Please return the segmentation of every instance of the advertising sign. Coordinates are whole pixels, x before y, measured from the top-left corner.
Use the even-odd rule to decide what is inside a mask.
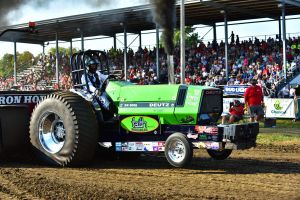
[[[227,95],[244,95],[246,88],[250,87],[248,86],[250,85],[227,85],[225,86],[224,87],[224,94]]]
[[[266,111],[266,117],[269,118],[295,118],[295,109],[294,100],[292,99],[285,99],[271,98],[267,98],[269,99],[265,99]]]
[[[159,127],[159,123],[157,119],[151,117],[145,116],[129,116],[121,120],[121,127],[126,130],[135,133],[145,133],[154,131]]]

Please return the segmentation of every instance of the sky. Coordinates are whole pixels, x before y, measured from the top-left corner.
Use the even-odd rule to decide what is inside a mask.
[[[0,15],[0,27],[4,24],[11,25],[26,23],[30,21],[36,21],[73,15],[99,11],[104,10],[135,6],[149,3],[149,0],[124,0],[120,1],[110,0],[68,0],[70,1],[60,0],[47,1],[39,0],[22,0],[23,4],[18,4],[20,0],[1,0],[0,5],[0,10],[3,16]],[[258,38],[263,39],[270,36],[275,38],[275,34],[278,34],[278,22],[266,22],[261,23],[238,25],[229,25],[228,29],[229,35],[232,31],[242,39],[247,39],[252,36],[258,36]],[[113,39],[102,39],[100,40],[93,40],[85,41],[85,49],[97,49],[102,50],[111,48],[113,45]],[[287,32],[292,36],[300,36],[300,19],[294,20],[287,20],[286,26]],[[36,55],[42,52],[42,47],[38,45],[34,45],[17,43],[17,51],[22,52],[28,50]],[[203,25],[197,25],[197,31],[200,37],[204,36],[203,40],[206,42],[212,40],[213,35],[211,27],[203,27]],[[155,33],[150,34],[148,31],[142,33],[142,45],[148,47],[153,47],[155,44]],[[13,54],[13,43],[4,42],[0,42],[0,58],[6,53]],[[138,40],[136,35],[128,35],[128,44],[131,44],[131,48],[136,49],[138,45]],[[217,26],[217,37],[219,40],[224,39],[224,26]],[[117,38],[117,48],[122,48],[123,37],[121,33]],[[73,47],[80,49],[81,43],[79,42],[73,42]],[[46,53],[51,47],[55,47],[54,41],[45,48]],[[59,43],[59,46],[65,47],[69,47],[69,43]],[[6,5],[10,5],[6,10],[5,8],[6,13],[2,11]],[[296,16],[290,16],[300,18],[300,15]],[[216,25],[224,25],[220,23]],[[11,3],[17,3],[15,5]]]

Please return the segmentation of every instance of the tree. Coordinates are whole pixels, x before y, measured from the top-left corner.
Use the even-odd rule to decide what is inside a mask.
[[[0,76],[3,77],[8,77],[13,75],[14,64],[14,60],[13,57],[15,57],[11,54],[6,53],[5,55],[4,53],[4,55],[0,61]]]
[[[17,69],[18,73],[20,71],[22,71],[28,68],[33,66],[34,58],[33,54],[28,51],[26,51],[18,55],[17,60],[18,65]]]
[[[196,29],[191,26],[186,26],[185,29],[185,38],[186,46],[191,47],[191,46],[195,46],[200,42],[198,33],[194,32],[195,30]],[[180,44],[180,29],[176,29],[175,31],[174,38],[174,42],[175,46],[179,46]]]
[[[59,47],[58,50],[59,50],[59,54],[62,55],[62,54],[66,55],[70,55],[70,48]],[[56,49],[57,48],[53,47],[49,49],[48,53],[54,55],[56,54]],[[78,51],[78,49],[74,48],[72,48],[72,52],[74,53]]]

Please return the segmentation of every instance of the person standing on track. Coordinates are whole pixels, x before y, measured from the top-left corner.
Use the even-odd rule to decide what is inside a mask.
[[[256,79],[252,79],[250,80],[251,86],[246,89],[244,96],[245,104],[248,109],[250,116],[250,121],[253,122],[258,122],[263,119],[264,115],[264,108],[263,110],[264,102],[262,88],[257,85],[257,81]]]

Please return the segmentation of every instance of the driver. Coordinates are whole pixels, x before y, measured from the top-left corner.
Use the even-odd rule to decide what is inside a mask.
[[[100,91],[104,85],[102,84],[107,84],[108,79],[108,75],[105,75],[96,70],[99,63],[95,60],[94,59],[90,59],[86,61],[87,75],[86,79],[84,73],[81,78],[81,82],[82,84],[86,84],[87,82],[89,89],[90,93],[92,93],[94,97],[100,101],[103,108],[107,110],[109,109],[109,101],[104,91]],[[87,90],[87,88],[85,87],[83,88]]]
[[[91,93],[95,93],[97,89],[100,89],[105,82],[107,80],[108,76],[103,74],[96,70],[99,63],[95,60],[93,59],[89,59],[86,64],[87,70],[87,80],[86,79],[84,75],[84,73],[81,78],[81,82],[82,84],[86,84],[86,80],[87,82],[89,87],[89,89]]]

